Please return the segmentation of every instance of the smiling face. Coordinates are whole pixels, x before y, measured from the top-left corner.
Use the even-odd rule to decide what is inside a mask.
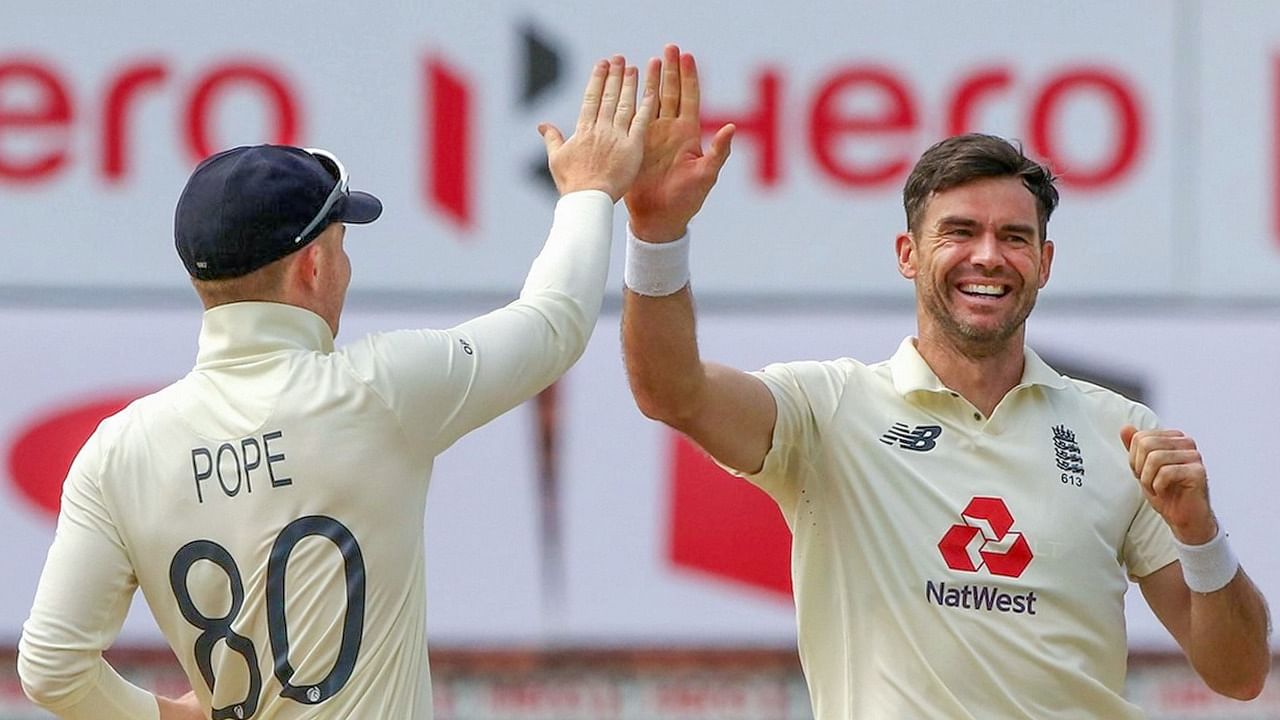
[[[1041,237],[1036,199],[1017,176],[981,178],[931,195],[915,231],[897,236],[899,271],[915,283],[920,339],[942,341],[971,357],[986,357],[1023,341],[1024,323],[1035,304],[1039,289],[1048,281],[1054,246]]]

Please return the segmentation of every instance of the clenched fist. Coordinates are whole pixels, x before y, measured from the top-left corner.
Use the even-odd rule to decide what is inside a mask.
[[[1150,504],[1164,519],[1180,542],[1190,545],[1200,545],[1213,539],[1218,529],[1209,501],[1207,473],[1194,440],[1179,430],[1167,429],[1139,431],[1132,425],[1121,429],[1121,439],[1129,454],[1130,466]]]

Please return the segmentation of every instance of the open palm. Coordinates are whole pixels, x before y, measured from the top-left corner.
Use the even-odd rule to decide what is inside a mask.
[[[578,121],[573,135],[566,141],[560,130],[549,123],[539,124],[539,131],[545,142],[551,174],[561,195],[588,188],[604,191],[615,201],[628,189],[640,168],[646,128],[655,113],[656,95],[647,89],[638,109],[636,104],[637,68],[626,65],[624,56],[616,55],[610,60],[602,60],[596,63],[587,83]]]
[[[650,123],[645,140],[644,158],[638,176],[625,197],[633,230],[638,237],[649,242],[665,242],[677,239],[685,233],[689,221],[701,208],[729,154],[734,125],[726,125],[717,131],[705,153],[701,144],[701,134],[699,86],[695,61],[690,54],[681,54],[677,45],[666,45],[662,60],[651,59],[646,72],[646,91],[657,93],[659,104],[657,117]]]

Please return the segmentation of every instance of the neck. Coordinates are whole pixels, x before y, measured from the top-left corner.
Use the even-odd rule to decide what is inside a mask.
[[[988,418],[1005,395],[1021,381],[1025,362],[1023,329],[1019,328],[1014,335],[996,345],[959,342],[921,324],[916,345],[917,351],[945,386],[961,394]]]

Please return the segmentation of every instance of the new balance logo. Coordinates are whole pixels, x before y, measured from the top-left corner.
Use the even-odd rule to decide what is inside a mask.
[[[880,442],[887,445],[896,445],[902,449],[920,452],[926,452],[935,448],[937,439],[942,432],[942,427],[935,425],[923,425],[912,428],[905,423],[898,422],[894,424],[884,435],[879,438]]]

